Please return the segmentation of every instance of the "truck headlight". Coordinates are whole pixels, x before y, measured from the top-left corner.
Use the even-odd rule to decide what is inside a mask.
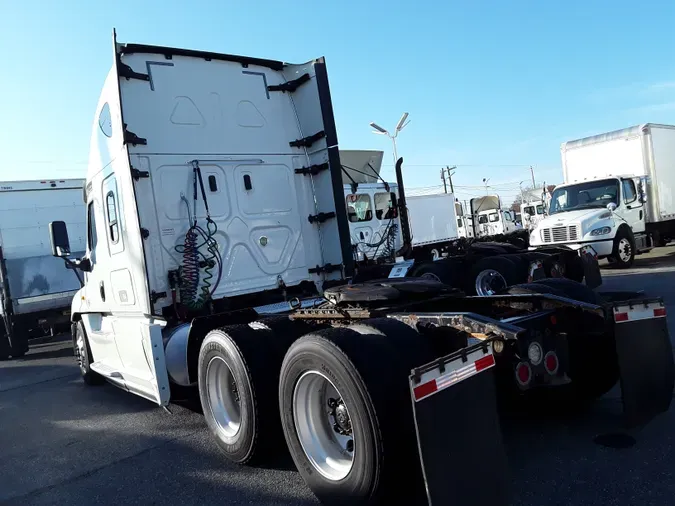
[[[611,232],[611,228],[609,227],[603,227],[592,230],[590,233],[591,236],[597,236],[609,234]]]

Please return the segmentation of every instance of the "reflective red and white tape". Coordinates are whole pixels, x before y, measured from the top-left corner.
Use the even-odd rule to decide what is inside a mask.
[[[616,306],[614,309],[614,320],[616,323],[620,323],[654,318],[665,317],[666,315],[666,309],[661,303],[656,302],[645,305],[635,306],[632,308],[629,306]]]
[[[495,364],[495,359],[490,345],[487,353],[480,349],[473,351],[467,355],[467,361],[465,362],[459,357],[450,361],[445,364],[445,370],[442,374],[438,368],[422,374],[420,382],[417,386],[413,387],[413,397],[416,402],[426,399],[432,395],[494,366]]]

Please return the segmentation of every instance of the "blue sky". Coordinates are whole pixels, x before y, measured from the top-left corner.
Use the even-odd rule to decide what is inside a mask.
[[[529,181],[529,166],[534,165],[537,181],[556,183],[561,181],[559,145],[564,141],[646,122],[675,123],[675,2],[582,1],[519,1],[408,2],[224,1],[72,1],[48,2],[0,0],[0,137],[0,179],[83,176],[86,166],[90,127],[99,91],[111,62],[111,30],[116,26],[119,41],[175,46],[301,62],[321,55],[326,56],[341,149],[385,149],[385,173],[391,177],[391,145],[386,138],[370,134],[370,120],[392,129],[403,111],[409,111],[411,122],[399,137],[398,152],[406,161],[406,177],[410,186],[439,186],[441,165],[459,165],[453,180],[466,199],[485,176],[510,199],[519,180]]]

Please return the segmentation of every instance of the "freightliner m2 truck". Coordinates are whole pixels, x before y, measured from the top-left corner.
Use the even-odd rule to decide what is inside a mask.
[[[675,236],[675,125],[645,124],[564,143],[561,148],[564,182],[553,191],[547,218],[539,222],[529,237],[532,249],[555,245],[576,249],[591,245],[600,258],[606,258],[618,268],[630,267],[636,255],[649,251],[652,247],[664,245]]]

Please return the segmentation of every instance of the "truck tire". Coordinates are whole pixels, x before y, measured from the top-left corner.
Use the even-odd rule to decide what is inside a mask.
[[[547,286],[561,293],[566,297],[575,300],[591,304],[602,305],[603,301],[599,295],[587,286],[583,284],[570,279],[562,278],[546,278],[534,282],[534,284],[543,285]]]
[[[430,279],[457,288],[462,288],[463,270],[463,266],[460,261],[446,260],[441,260],[437,261],[426,261],[414,266],[410,273],[410,277],[418,277],[424,279]]]
[[[417,451],[408,380],[411,364],[416,361],[411,352],[420,341],[406,348],[399,348],[412,334],[394,336],[400,329],[393,325],[385,331],[377,320],[358,325],[361,332],[373,331],[378,334],[360,333],[348,328],[331,328],[306,335],[293,344],[285,357],[280,374],[279,398],[284,434],[293,459],[305,482],[322,503],[330,505],[341,504],[414,504],[424,498],[423,481]]]
[[[229,460],[241,464],[264,460],[274,454],[283,442],[276,396],[278,376],[282,358],[271,341],[271,332],[260,332],[244,324],[228,326],[210,331],[205,337],[200,349],[198,360],[198,387],[200,400],[207,425],[218,446]]]
[[[79,321],[72,325],[73,334],[74,354],[79,366],[82,378],[85,384],[92,386],[97,386],[105,383],[105,378],[92,370],[89,366],[93,360],[91,350],[83,323]]]
[[[520,266],[513,260],[505,256],[493,256],[483,258],[477,261],[471,269],[467,289],[470,294],[485,296],[495,294],[504,290],[510,286],[526,280],[519,278]]]
[[[0,360],[5,360],[9,359],[11,354],[10,352],[11,350],[8,337],[3,331],[0,335]]]
[[[614,240],[614,244],[612,253],[608,259],[612,265],[618,268],[629,268],[633,263],[635,255],[635,242],[633,234],[626,226],[619,228],[619,229]]]

